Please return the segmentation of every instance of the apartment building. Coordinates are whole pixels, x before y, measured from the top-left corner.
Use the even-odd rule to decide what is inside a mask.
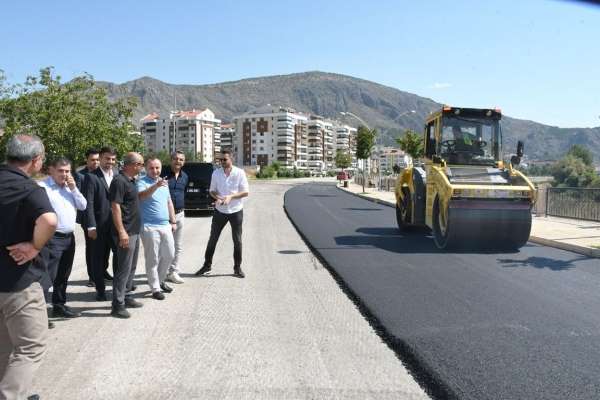
[[[156,113],[152,113],[147,115],[140,120],[140,132],[144,140],[145,147],[149,152],[154,153],[161,151],[165,151],[170,152],[171,144],[169,137],[169,119],[166,120],[162,118]]]
[[[220,136],[219,131],[221,122],[209,108],[201,110],[179,111],[170,112],[168,119],[153,112],[140,120],[140,132],[144,139],[145,145],[147,150],[154,153],[162,151],[172,152],[178,150],[193,154],[198,159],[211,163],[216,153],[220,152]]]
[[[232,124],[221,124],[220,131],[219,130],[220,138],[220,146],[222,150],[226,149],[231,150],[235,155],[237,152],[237,148],[234,144],[235,138],[234,140],[235,134],[235,126],[232,122]]]
[[[237,165],[250,166],[264,166],[269,165],[276,161],[286,168],[307,169],[307,132],[306,128],[307,116],[290,108],[268,106],[239,115],[233,118],[234,132],[231,146],[238,151],[234,151]]]
[[[335,168],[334,161],[336,149],[334,126],[334,122],[320,116],[310,115],[308,122],[307,131],[308,147],[307,151],[308,155],[308,167],[311,171],[318,172],[322,172]]]
[[[357,129],[353,127],[347,125],[341,124],[335,120],[334,124],[336,151],[343,151],[348,153],[352,155],[352,160],[351,169],[357,169],[356,148],[356,143]]]
[[[215,154],[215,147],[221,144],[215,140],[215,134],[219,129],[221,121],[215,118],[214,112],[207,108],[203,110],[179,111],[170,113],[170,123],[169,130],[172,147],[170,151],[179,150],[195,154],[197,158],[205,162],[212,162]]]
[[[390,147],[378,147],[374,152],[375,159],[377,164],[381,170],[382,173],[392,173],[394,164],[400,166],[398,167],[405,168],[410,162],[410,157],[405,152],[398,148]]]

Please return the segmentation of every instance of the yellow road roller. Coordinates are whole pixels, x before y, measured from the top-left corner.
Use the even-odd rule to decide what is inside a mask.
[[[518,141],[516,154],[512,156],[510,162],[503,162],[501,120],[501,111],[497,109],[481,109],[444,106],[440,110],[432,113],[426,119],[423,140],[424,154],[422,163],[415,163],[402,171],[397,180],[395,188],[397,225],[401,231],[418,226],[431,228],[436,246],[441,249],[459,248],[518,249],[528,241],[531,228],[531,209],[536,199],[536,189],[529,179],[516,168],[523,154],[523,143]]]

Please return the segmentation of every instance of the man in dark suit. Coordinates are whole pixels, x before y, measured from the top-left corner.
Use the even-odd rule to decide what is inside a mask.
[[[99,151],[100,167],[86,175],[84,192],[88,203],[83,221],[86,228],[86,233],[93,245],[92,277],[95,285],[97,294],[96,299],[100,301],[106,301],[105,286],[105,280],[107,272],[110,251],[116,254],[116,244],[111,234],[112,217],[111,206],[109,199],[109,188],[113,178],[119,172],[115,169],[116,159],[116,151],[110,147],[104,147]],[[113,257],[113,271],[116,270],[115,260]]]
[[[82,169],[74,174],[75,181],[80,192],[84,194],[85,179],[88,174],[96,170],[99,166],[99,150],[96,148],[91,148],[86,151],[86,166]],[[86,247],[86,262],[88,277],[88,287],[94,287],[92,264],[93,260],[92,251],[93,246],[87,233],[87,228],[84,223],[85,217],[84,219],[85,210],[83,211],[78,211],[76,222],[81,225],[84,232],[85,243]]]

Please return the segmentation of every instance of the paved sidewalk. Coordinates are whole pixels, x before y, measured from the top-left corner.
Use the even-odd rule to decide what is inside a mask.
[[[530,241],[536,243],[548,246],[562,249],[593,257],[600,257],[600,223],[591,221],[579,220],[564,218],[533,216],[532,227]],[[366,194],[362,193],[362,186],[354,183],[350,181],[348,189],[340,186],[338,187],[341,189],[375,202],[387,205],[391,207],[395,207],[395,196],[394,192],[380,191],[374,188],[366,188]]]

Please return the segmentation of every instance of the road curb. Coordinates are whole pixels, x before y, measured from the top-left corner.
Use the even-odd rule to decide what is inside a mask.
[[[573,252],[580,254],[585,255],[589,257],[600,258],[600,249],[589,248],[584,246],[580,246],[572,244],[566,243],[561,242],[549,239],[536,236],[530,236],[529,241],[538,244]]]
[[[378,204],[382,204],[391,207],[395,208],[396,207],[395,203],[390,202],[385,200],[378,199],[370,196],[359,193],[357,193],[347,190],[342,187],[338,186],[336,186],[338,189],[355,196]]]
[[[600,249],[596,249],[583,246],[574,245],[536,236],[530,236],[529,241],[534,243],[572,252],[595,258],[600,258]],[[337,186],[338,189],[353,195],[372,202],[389,206],[395,208],[395,204],[388,201],[375,198],[365,195],[347,190],[342,187]]]

